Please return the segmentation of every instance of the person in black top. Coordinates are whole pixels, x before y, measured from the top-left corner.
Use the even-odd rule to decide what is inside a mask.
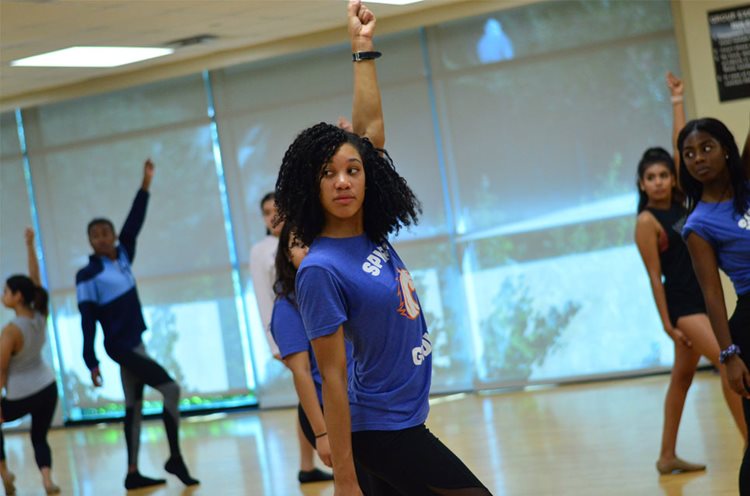
[[[655,467],[661,474],[705,470],[705,465],[686,462],[676,456],[676,444],[679,425],[686,397],[701,356],[705,356],[718,368],[720,350],[707,315],[702,293],[693,269],[689,253],[681,235],[687,215],[683,194],[678,187],[678,168],[674,162],[680,159],[677,153],[674,159],[663,148],[651,148],[645,151],[638,167],[639,200],[635,239],[648,274],[657,308],[664,330],[674,342],[674,364],[665,401],[664,421],[660,455]],[[683,84],[677,77],[668,72],[667,79],[673,106],[674,140],[685,122],[682,100]],[[743,436],[747,437],[740,397],[730,389],[724,369],[720,367],[723,393],[736,423]]]
[[[94,349],[94,341],[97,320],[101,325],[104,335],[104,345],[108,355],[119,364],[126,405],[124,423],[125,437],[128,454],[128,471],[124,485],[128,490],[163,484],[165,480],[145,477],[138,472],[138,458],[144,386],[149,385],[163,394],[163,418],[171,455],[165,466],[166,471],[175,475],[187,486],[200,483],[190,475],[181,455],[179,444],[179,406],[180,387],[161,365],[147,355],[141,336],[146,328],[131,266],[135,256],[136,240],[145,219],[150,187],[154,172],[154,166],[150,159],[144,163],[143,180],[118,239],[111,220],[98,217],[89,223],[87,231],[90,243],[94,251],[87,266],[78,271],[76,278],[76,289],[84,339],[83,356],[95,386],[102,386],[102,378]]]

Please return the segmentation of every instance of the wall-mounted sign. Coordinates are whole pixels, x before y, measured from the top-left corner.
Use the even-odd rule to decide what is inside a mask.
[[[716,75],[720,101],[725,101],[746,98],[750,98],[750,4],[726,9],[708,12],[708,16]]]

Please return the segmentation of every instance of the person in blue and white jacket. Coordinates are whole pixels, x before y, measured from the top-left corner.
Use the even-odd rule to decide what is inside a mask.
[[[112,222],[104,218],[92,219],[87,230],[89,241],[94,251],[87,266],[78,271],[76,278],[77,295],[83,333],[83,357],[91,373],[92,381],[97,388],[103,383],[94,349],[94,342],[97,321],[101,324],[104,335],[104,345],[108,355],[120,366],[126,405],[124,426],[128,457],[128,470],[124,485],[129,490],[167,483],[164,479],[154,479],[141,475],[138,470],[138,458],[144,385],[149,385],[163,394],[163,418],[171,455],[165,466],[166,471],[175,475],[187,486],[196,485],[199,481],[191,477],[181,455],[179,444],[179,409],[180,387],[161,365],[147,355],[141,336],[146,328],[131,266],[135,256],[136,240],[145,219],[150,187],[154,173],[154,166],[150,159],[144,163],[143,180],[118,239]]]

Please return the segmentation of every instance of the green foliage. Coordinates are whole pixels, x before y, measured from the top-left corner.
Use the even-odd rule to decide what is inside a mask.
[[[542,311],[537,309],[522,278],[506,280],[502,285],[495,299],[495,308],[482,325],[485,348],[483,359],[488,378],[506,381],[529,380],[534,366],[542,365],[546,357],[556,344],[564,329],[580,309],[580,304],[569,301],[559,307],[552,307]]]

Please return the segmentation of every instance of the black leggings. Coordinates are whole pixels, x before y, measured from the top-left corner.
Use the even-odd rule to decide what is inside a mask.
[[[157,390],[163,395],[163,411],[162,416],[168,440],[171,457],[180,456],[179,441],[179,406],[180,390],[179,386],[169,375],[162,366],[146,354],[143,343],[131,351],[113,353],[109,355],[121,366],[121,379],[125,397],[125,410],[124,429],[128,455],[128,465],[137,467],[141,426],[144,386],[148,385]]]
[[[458,496],[485,496],[492,495],[489,491],[459,458],[423,425],[397,431],[361,431],[352,433],[352,445],[355,459],[369,475],[368,487],[367,496],[394,496],[398,495],[419,496],[447,495]]]
[[[750,370],[750,292],[749,293],[739,296],[735,310],[729,322],[729,325],[733,343],[739,346],[741,351],[740,355],[746,365]],[[750,449],[747,449],[744,454],[739,476],[740,496],[750,496]],[[746,425],[750,431],[750,400],[743,398],[743,406]]]
[[[53,381],[50,385],[36,393],[18,400],[10,400],[3,398],[0,403],[4,421],[11,421],[16,420],[28,414],[31,414],[31,429],[30,434],[37,465],[40,469],[52,466],[51,452],[47,439],[47,434],[50,428],[57,402],[58,395],[56,382]],[[0,427],[0,461],[4,461],[6,457],[2,430]]]

